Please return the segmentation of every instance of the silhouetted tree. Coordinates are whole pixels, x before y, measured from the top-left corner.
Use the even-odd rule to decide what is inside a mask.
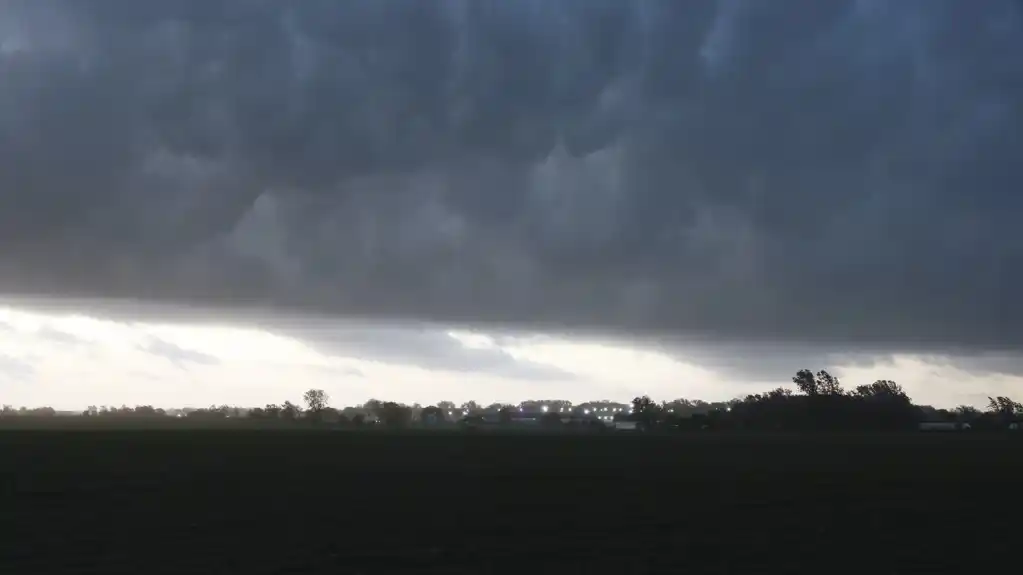
[[[889,380],[878,380],[871,384],[857,386],[852,394],[852,399],[856,401],[851,406],[856,412],[853,416],[859,427],[872,427],[888,429],[909,428],[916,422],[918,410],[914,408],[908,395],[896,382]]]
[[[981,415],[981,411],[974,406],[964,405],[959,405],[953,411],[959,420],[965,422],[970,422],[978,419]]]
[[[499,410],[498,415],[499,423],[503,425],[510,424],[513,419],[513,410],[509,407],[504,407]]]
[[[540,418],[540,423],[545,427],[560,427],[562,424],[562,420],[560,414],[555,412],[548,412],[543,414]]]
[[[795,427],[818,430],[847,428],[855,425],[854,409],[840,384],[840,380],[825,370],[821,370],[814,374],[807,368],[797,372],[792,381],[805,396],[806,400],[792,404],[803,406],[803,414],[792,413],[793,417],[789,422]]]
[[[323,389],[310,389],[303,394],[303,399],[309,412],[317,412],[326,408],[329,400],[328,394]]]
[[[275,420],[282,419],[283,407],[277,404],[267,404],[264,408],[253,410],[249,415],[261,419],[270,419]]]
[[[1017,417],[1023,413],[1023,404],[1019,403],[1008,397],[1001,396],[989,397],[988,410],[991,417],[1001,425],[1008,425]]]
[[[1015,401],[1008,397],[1002,396],[996,397],[989,397],[988,410],[994,413],[1004,415],[1013,415],[1023,411],[1023,404]]]
[[[442,401],[437,403],[437,406],[441,409],[444,414],[445,418],[451,418],[455,417],[457,413],[460,413],[459,408],[460,407],[453,402],[449,401]]]
[[[281,418],[287,421],[293,422],[298,420],[302,411],[300,407],[288,401],[286,401],[281,408]]]
[[[444,413],[439,406],[429,406],[422,409],[420,416],[421,420],[424,424],[434,424],[442,422],[446,419]]]
[[[793,384],[794,382],[801,393],[812,397],[819,394],[819,389],[817,379],[814,377],[813,372],[807,369],[803,369],[798,371],[796,375],[792,378]]]
[[[202,408],[189,411],[186,415],[187,418],[198,420],[217,420],[229,418],[232,408],[226,405],[217,406],[212,405],[207,408]],[[114,414],[120,416],[129,416],[134,414],[134,410],[123,406],[120,409],[115,411]]]
[[[385,426],[395,428],[407,426],[411,418],[411,411],[408,407],[395,402],[383,402],[376,409],[375,414]]]
[[[817,388],[819,394],[829,396],[836,396],[843,395],[844,391],[841,386],[839,379],[823,369],[816,374]]]
[[[645,428],[650,428],[656,425],[660,420],[662,413],[661,407],[654,402],[649,396],[644,395],[633,399],[631,419],[637,422]]]

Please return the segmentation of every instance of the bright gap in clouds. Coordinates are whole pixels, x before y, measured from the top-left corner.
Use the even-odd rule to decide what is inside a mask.
[[[265,329],[171,323],[110,321],[80,314],[50,314],[0,307],[0,403],[76,410],[91,405],[149,404],[164,407],[203,406],[213,404],[251,406],[300,400],[304,390],[324,388],[337,406],[358,404],[372,398],[428,405],[442,400],[516,403],[527,399],[612,400],[626,401],[643,393],[658,399],[688,398],[715,401],[789,385],[787,379],[743,378],[683,359],[684,353],[670,354],[634,345],[539,334],[491,335],[477,331],[419,327],[406,329],[423,340],[443,343],[422,353],[443,353],[443,362],[434,367],[392,354],[388,348],[402,344],[399,331],[375,332],[368,326],[367,345],[347,349],[343,341],[328,349]],[[942,358],[899,355],[867,362],[837,361],[828,365],[792,365],[792,373],[802,367],[830,369],[849,387],[883,378],[899,381],[917,402],[946,406],[962,404],[985,405],[988,394],[1020,395],[1023,380],[1013,375],[971,373]],[[555,375],[530,376],[540,371],[506,369],[514,363],[547,369]]]

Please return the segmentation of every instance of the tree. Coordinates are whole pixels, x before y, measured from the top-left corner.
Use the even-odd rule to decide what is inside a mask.
[[[803,394],[811,397],[815,397],[820,395],[829,396],[835,396],[842,395],[844,392],[841,387],[839,379],[825,370],[821,370],[814,374],[808,369],[802,369],[797,372],[792,381]]]
[[[873,383],[868,385],[861,385],[856,387],[853,393],[856,396],[865,399],[871,399],[909,401],[909,397],[899,384],[891,380],[878,380]]]
[[[644,395],[633,399],[632,404],[632,419],[648,428],[653,426],[659,420],[661,415],[661,407],[648,396]]]
[[[798,371],[796,375],[792,379],[801,393],[811,397],[818,395],[819,391],[817,380],[809,369],[803,369]]]
[[[540,418],[540,422],[542,426],[547,427],[559,427],[562,425],[562,421],[561,417],[558,413],[552,412],[548,412],[543,414]]]
[[[900,385],[891,380],[878,380],[871,384],[857,386],[850,396],[854,403],[849,407],[855,411],[851,415],[855,424],[859,426],[874,426],[889,429],[909,428],[920,418],[921,412],[914,407],[910,398]]]
[[[1010,421],[1016,416],[1023,413],[1023,404],[1015,401],[1008,397],[1002,396],[996,397],[989,397],[988,411],[992,415],[1004,423]]]
[[[503,425],[512,423],[513,417],[513,412],[511,408],[507,407],[502,407],[498,413],[499,423]]]
[[[644,395],[644,396],[637,397],[632,400],[632,405],[633,413],[636,414],[651,413],[659,410],[659,406],[648,396]]]
[[[300,407],[287,400],[281,408],[281,418],[288,421],[295,421],[299,419],[302,411]]]
[[[841,386],[839,379],[823,369],[817,373],[815,377],[817,384],[817,390],[821,395],[830,396],[839,396],[844,394],[844,391]]]
[[[445,421],[444,413],[438,406],[429,406],[422,409],[420,416],[421,420],[424,424],[431,425]]]
[[[315,413],[321,411],[326,408],[329,400],[328,394],[323,389],[310,389],[304,393],[303,400],[307,407],[307,411]]]
[[[274,419],[281,419],[283,410],[282,406],[275,404],[268,404],[264,408],[255,410],[249,415],[257,418]]]
[[[956,415],[957,419],[963,422],[971,422],[977,420],[981,415],[980,410],[973,406],[965,405],[960,405],[953,410]]]
[[[406,426],[411,418],[411,411],[408,407],[395,402],[383,402],[376,409],[375,414],[385,426],[397,428]]]

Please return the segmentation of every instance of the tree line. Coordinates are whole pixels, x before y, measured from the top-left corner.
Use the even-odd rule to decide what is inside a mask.
[[[881,380],[846,390],[838,378],[823,369],[815,373],[803,368],[792,379],[795,389],[781,387],[767,392],[734,399],[723,406],[698,414],[678,414],[644,396],[633,400],[633,418],[651,427],[706,427],[771,431],[859,430],[890,431],[914,429],[921,422],[963,423],[979,429],[994,429],[1001,428],[1023,417],[1023,404],[1008,397],[989,397],[985,411],[964,405],[951,409],[938,409],[931,406],[914,404],[905,390],[893,380]]]
[[[373,425],[398,428],[416,425],[445,425],[489,414],[497,424],[510,424],[524,412],[537,414],[542,424],[555,426],[589,420],[605,424],[617,421],[633,421],[647,429],[738,429],[768,431],[861,430],[890,431],[910,429],[923,421],[969,423],[972,427],[997,429],[1023,418],[1023,404],[1008,397],[990,397],[985,410],[963,405],[950,410],[915,404],[900,385],[890,380],[881,380],[846,390],[838,378],[823,370],[816,372],[802,368],[792,378],[794,389],[784,387],[727,401],[713,402],[685,399],[657,402],[647,396],[636,397],[628,405],[602,400],[576,405],[564,400],[531,400],[516,405],[496,403],[484,406],[471,401],[460,404],[448,401],[426,406],[373,399],[361,405],[342,408],[330,407],[328,393],[315,388],[304,393],[301,405],[290,401],[253,408],[245,408],[222,405],[196,409],[164,409],[151,406],[91,407],[76,415],[89,418],[183,418],[191,420],[244,420],[254,424],[303,424],[359,427]],[[0,411],[0,417],[57,417],[59,412],[50,407],[20,408],[4,405]]]

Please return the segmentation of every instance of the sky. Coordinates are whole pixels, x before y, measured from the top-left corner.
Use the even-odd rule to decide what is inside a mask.
[[[7,301],[0,350],[0,401],[10,404],[259,403],[320,386],[340,400],[390,396],[397,400],[630,397],[638,393],[716,399],[784,384],[799,368],[827,368],[857,385],[877,377],[896,379],[926,403],[985,403],[986,394],[1021,394],[1023,241],[1016,221],[1023,205],[1023,59],[1023,3],[1013,0],[775,0],[440,0],[429,2],[346,0],[0,0],[0,293]]]
[[[728,348],[695,344],[666,346],[663,341],[630,341],[530,332],[491,332],[434,324],[385,324],[299,317],[262,317],[222,324],[173,319],[166,309],[149,321],[128,320],[139,313],[124,306],[84,301],[57,308],[17,300],[14,306],[0,306],[0,403],[16,406],[50,406],[62,410],[79,410],[91,405],[152,405],[166,407],[203,407],[214,404],[257,406],[288,401],[299,404],[306,389],[324,389],[335,406],[357,405],[374,398],[427,405],[443,401],[515,404],[528,399],[565,399],[576,402],[606,399],[625,402],[646,393],[661,401],[683,398],[719,401],[790,385],[791,367],[809,356],[804,348]],[[918,403],[953,406],[962,404],[984,406],[987,395],[1010,395],[1023,385],[1022,377],[998,372],[976,372],[942,356],[850,354],[819,350],[811,357],[851,386],[886,378],[898,380]],[[734,359],[749,353],[771,356],[753,368]]]

